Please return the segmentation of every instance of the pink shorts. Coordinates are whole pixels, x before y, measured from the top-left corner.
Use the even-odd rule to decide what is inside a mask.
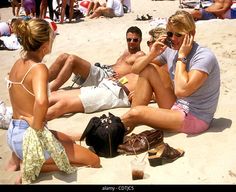
[[[209,124],[208,124],[204,121],[200,119],[199,119],[192,114],[190,113],[186,114],[183,109],[182,109],[178,106],[175,104],[174,104],[171,109],[174,110],[180,111],[182,113],[183,117],[183,126],[181,128],[180,132],[182,132],[188,134],[198,134],[202,132],[203,132],[209,128]]]

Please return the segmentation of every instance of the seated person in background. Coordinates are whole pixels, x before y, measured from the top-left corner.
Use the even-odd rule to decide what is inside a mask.
[[[131,0],[121,0],[121,2],[123,5],[124,13],[128,13],[131,12]]]
[[[18,39],[14,33],[13,26],[16,22],[17,20],[21,20],[21,18],[13,18],[10,24],[5,22],[0,23],[0,50],[15,50],[20,48],[21,47],[18,41]]]
[[[49,99],[50,105],[47,115],[48,120],[55,118],[67,113],[78,112],[82,112],[89,113],[101,110],[117,107],[124,107],[130,105],[128,96],[130,91],[136,82],[138,76],[134,74],[130,74],[132,66],[136,58],[144,55],[140,48],[140,44],[142,39],[142,32],[138,27],[134,26],[127,29],[126,36],[128,49],[120,56],[115,64],[110,66],[97,64],[93,65],[87,61],[74,55],[65,54],[61,55],[49,69],[50,78],[49,78],[51,90],[53,91]],[[82,87],[80,89],[70,90],[63,91],[63,90],[56,91],[69,79],[72,73],[76,75],[73,81]],[[117,80],[123,77],[120,81]]]
[[[166,29],[168,35],[163,35],[154,42],[149,53],[141,57],[137,58],[132,67],[132,71],[140,76],[139,77],[132,101],[131,109],[122,116],[121,119],[127,129],[127,133],[131,132],[136,126],[145,125],[158,129],[174,132],[180,132],[188,134],[198,134],[206,131],[209,127],[217,108],[220,92],[220,71],[218,62],[216,57],[208,48],[202,47],[194,41],[196,29],[195,22],[191,14],[186,11],[178,11],[169,17]],[[155,100],[159,107],[153,107],[148,105],[153,94],[155,94]],[[167,63],[169,74],[165,75],[165,71],[158,67]],[[167,36],[171,44],[170,49],[165,43]],[[169,78],[169,82],[163,82],[163,75]]]
[[[213,0],[213,4],[206,8],[201,8],[198,10],[194,10],[190,12],[194,19],[195,20],[203,20],[216,19],[218,18],[223,19],[226,17],[224,16],[227,11],[230,10],[232,4],[232,0]]]
[[[7,22],[0,22],[0,37],[3,36],[10,36],[11,34],[11,28],[9,23]]]
[[[122,4],[120,0],[107,0],[106,5],[104,6],[100,6],[96,9],[95,10],[92,14],[88,16],[89,19],[101,17],[100,16],[110,17],[111,18],[116,17],[120,17],[124,15],[123,5]]]
[[[106,7],[106,2],[97,1],[91,0],[93,1],[90,1],[87,11],[87,16],[92,15],[97,8],[103,6],[101,7]]]

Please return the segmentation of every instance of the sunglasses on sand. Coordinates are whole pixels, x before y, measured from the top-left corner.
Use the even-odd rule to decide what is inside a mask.
[[[173,37],[174,34],[176,37],[182,37],[183,35],[179,33],[175,32],[174,33],[172,32],[167,32],[167,36],[169,37]]]
[[[137,38],[127,38],[127,42],[132,42],[130,41],[135,42],[136,42],[136,43],[140,40]]]

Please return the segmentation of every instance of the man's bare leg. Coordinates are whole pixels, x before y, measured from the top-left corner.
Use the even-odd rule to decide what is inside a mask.
[[[55,91],[59,89],[71,76],[72,74],[79,75],[77,74],[81,75],[82,78],[86,79],[90,72],[90,70],[91,64],[87,61],[75,55],[62,54],[64,55],[60,55],[58,58],[52,65],[49,69],[49,75],[50,87],[51,91]]]
[[[49,82],[50,82],[56,79],[58,75],[64,66],[67,59],[68,59],[69,55],[70,54],[64,53],[60,55],[59,55],[49,68]]]
[[[73,90],[59,91],[53,92],[49,98],[49,106],[46,117],[47,120],[51,120],[59,117],[65,114],[79,112],[84,113],[84,108],[82,103],[79,97],[80,91],[79,89],[75,89]]]
[[[139,76],[138,82],[136,87],[135,88],[135,93],[132,102],[132,107],[140,105],[148,105],[148,104],[152,98],[154,92],[155,96],[155,99],[158,104],[159,107],[162,108],[170,109],[174,103],[176,99],[175,95],[174,94],[172,85],[168,74],[164,68],[152,65],[149,65],[143,70]],[[140,86],[141,88],[142,91],[140,91]]]
[[[88,17],[90,19],[97,18],[101,16],[102,16],[102,12],[101,7],[99,7],[92,13],[93,14]]]
[[[168,74],[164,68],[157,67],[153,65],[149,65],[139,74],[139,78],[137,84],[135,88],[131,109],[121,117],[121,119],[125,126],[127,130],[127,134],[131,132],[136,126],[143,124],[156,128],[155,127],[161,126],[165,127],[166,119],[165,115],[168,113],[166,109],[170,109],[174,103],[176,99],[173,90],[172,86],[171,81]],[[180,123],[179,118],[180,120],[179,114],[174,112],[170,111],[167,117],[171,117],[177,121],[175,121],[176,125],[170,125],[170,128],[176,129]],[[146,108],[152,98],[154,92],[155,96],[155,99],[158,105],[162,109],[154,108]],[[157,117],[163,120],[155,120],[156,116]],[[152,115],[154,117],[148,117]]]

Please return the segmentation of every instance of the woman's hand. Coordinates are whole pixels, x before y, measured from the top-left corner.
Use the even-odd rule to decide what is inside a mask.
[[[20,119],[22,119],[28,122],[29,126],[34,129],[36,130],[34,131],[43,130],[44,126],[41,127],[43,128],[37,128],[35,127],[33,121],[34,123],[34,117],[33,116],[29,117],[25,116],[21,115],[23,116],[20,116]]]

